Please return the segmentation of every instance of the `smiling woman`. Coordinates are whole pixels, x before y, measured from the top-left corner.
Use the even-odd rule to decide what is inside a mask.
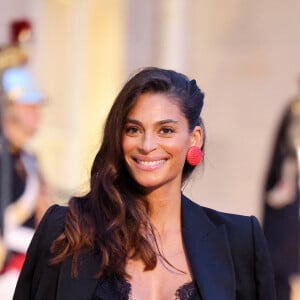
[[[125,85],[117,97],[106,120],[102,144],[96,156],[91,170],[90,191],[84,197],[70,199],[68,207],[52,206],[45,215],[32,241],[14,296],[14,300],[39,299],[104,299],[183,300],[216,299],[220,300],[239,299],[275,299],[272,270],[265,240],[256,218],[223,213],[196,204],[182,194],[181,187],[201,160],[204,149],[205,134],[201,117],[204,95],[194,80],[190,80],[184,75],[171,70],[155,68],[146,68],[135,74]]]

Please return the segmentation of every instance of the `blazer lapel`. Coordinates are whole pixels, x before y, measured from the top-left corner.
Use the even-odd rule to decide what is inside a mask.
[[[191,268],[194,277],[200,290],[203,300],[213,299],[224,300],[231,300],[235,299],[235,278],[233,264],[225,225],[217,226],[212,223],[201,207],[182,195],[182,231],[184,244]]]

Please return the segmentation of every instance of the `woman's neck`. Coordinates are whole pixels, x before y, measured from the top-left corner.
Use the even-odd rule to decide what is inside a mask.
[[[169,190],[165,191],[159,190],[161,191],[155,191],[147,195],[147,199],[150,205],[150,216],[152,224],[159,233],[162,236],[171,230],[171,231],[176,230],[180,230],[181,222],[181,191],[179,190],[173,191]]]

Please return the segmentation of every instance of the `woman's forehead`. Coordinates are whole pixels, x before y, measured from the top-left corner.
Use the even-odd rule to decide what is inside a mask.
[[[154,112],[165,113],[181,113],[181,108],[179,104],[179,101],[174,99],[174,97],[172,97],[166,94],[160,93],[145,93],[138,96],[138,97],[136,101],[131,110],[130,110],[128,115],[134,115],[132,114],[142,113],[147,114],[151,112],[156,113]]]

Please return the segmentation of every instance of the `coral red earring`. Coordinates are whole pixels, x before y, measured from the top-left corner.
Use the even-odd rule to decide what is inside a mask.
[[[194,166],[198,165],[201,162],[202,158],[202,152],[200,148],[196,146],[191,146],[188,150],[186,157],[186,159],[189,164],[189,165]]]

